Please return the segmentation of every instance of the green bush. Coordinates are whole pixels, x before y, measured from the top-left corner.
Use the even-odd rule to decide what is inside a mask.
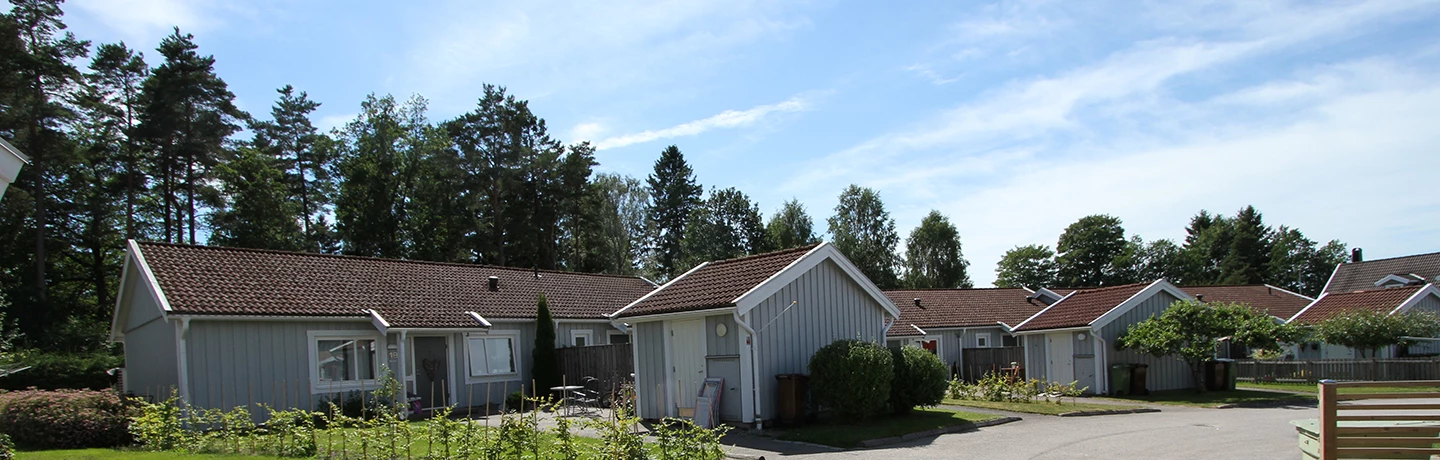
[[[43,390],[76,389],[104,390],[113,386],[117,379],[108,371],[123,366],[123,357],[117,356],[102,352],[83,354],[76,354],[41,352],[26,352],[21,354],[16,364],[31,368],[0,379],[0,389],[11,390],[22,390],[33,387]]]
[[[878,344],[854,340],[839,340],[821,348],[812,357],[809,365],[810,377],[810,390],[819,406],[833,410],[839,416],[862,419],[881,414],[886,410],[890,395],[893,372],[891,352]]]
[[[917,406],[934,406],[940,404],[946,394],[948,371],[942,361],[935,355],[921,348],[910,346],[892,350],[894,377],[891,383],[890,402],[891,408],[898,413],[905,413]]]
[[[26,390],[0,393],[0,432],[10,436],[16,445],[28,449],[57,449],[111,447],[129,444],[131,440],[128,427],[131,404],[113,392],[85,390]]]
[[[9,436],[2,433],[0,433],[0,460],[12,460],[14,456],[15,447]]]

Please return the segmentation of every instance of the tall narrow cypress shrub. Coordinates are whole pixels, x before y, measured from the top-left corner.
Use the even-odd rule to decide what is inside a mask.
[[[540,293],[538,297],[536,321],[536,333],[535,344],[532,354],[532,377],[540,390],[544,390],[561,385],[562,381],[556,351],[556,337],[555,324],[544,294]]]

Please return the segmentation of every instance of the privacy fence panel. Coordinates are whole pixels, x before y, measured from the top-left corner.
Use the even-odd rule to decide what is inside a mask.
[[[1440,380],[1440,358],[1412,358],[1406,359],[1319,360],[1313,361],[1237,361],[1237,378],[1241,380],[1296,382],[1309,382],[1325,379],[1340,381],[1394,381],[1417,380]]]
[[[557,350],[561,370],[567,382],[572,385],[582,385],[585,377],[593,377],[600,380],[591,385],[592,389],[607,393],[632,379],[634,368],[632,345],[628,343],[580,347],[568,347]]]
[[[1018,365],[1023,367],[1024,355],[1024,347],[999,347],[997,348],[967,348],[962,351],[962,378],[969,381],[973,381],[983,378],[985,374]]]

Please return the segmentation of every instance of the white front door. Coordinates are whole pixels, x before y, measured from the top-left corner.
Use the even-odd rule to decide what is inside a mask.
[[[674,393],[678,399],[677,407],[693,409],[699,389],[706,376],[705,320],[700,319],[687,321],[675,321],[671,323],[671,348],[672,380],[671,384],[675,385]]]
[[[1067,384],[1075,380],[1074,374],[1073,349],[1071,333],[1058,333],[1046,334],[1048,362],[1047,368],[1049,372],[1048,379],[1057,383]]]

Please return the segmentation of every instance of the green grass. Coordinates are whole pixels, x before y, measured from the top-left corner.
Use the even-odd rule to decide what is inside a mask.
[[[16,460],[169,460],[194,459],[205,460],[214,459],[257,460],[278,459],[278,457],[244,456],[234,455],[207,455],[201,454],[189,455],[166,452],[152,452],[129,450],[103,449],[76,449],[72,450],[57,450],[26,452],[19,452],[16,456]]]
[[[943,404],[1025,413],[1048,415],[1058,415],[1071,412],[1115,410],[1138,409],[1143,406],[1127,405],[1078,403],[1070,403],[1058,404],[1040,401],[1029,403],[944,399]]]
[[[1274,390],[1314,394],[1318,392],[1317,384],[1292,382],[1269,382],[1265,383],[1237,382],[1237,388]],[[1404,393],[1433,392],[1440,392],[1440,387],[1373,387],[1345,388],[1338,388],[1338,393],[1343,394]]]
[[[1304,403],[1314,401],[1314,396],[1298,394],[1245,390],[1238,389],[1231,391],[1209,391],[1201,393],[1190,390],[1180,390],[1155,392],[1144,396],[1129,396],[1114,398],[1104,398],[1118,401],[1139,402],[1213,408],[1230,404]]]
[[[860,441],[899,436],[917,432],[958,425],[963,425],[1000,418],[1000,416],[957,411],[935,408],[917,409],[903,416],[890,416],[857,423],[820,423],[786,430],[778,438],[782,440],[807,442],[845,448],[858,446]]]

